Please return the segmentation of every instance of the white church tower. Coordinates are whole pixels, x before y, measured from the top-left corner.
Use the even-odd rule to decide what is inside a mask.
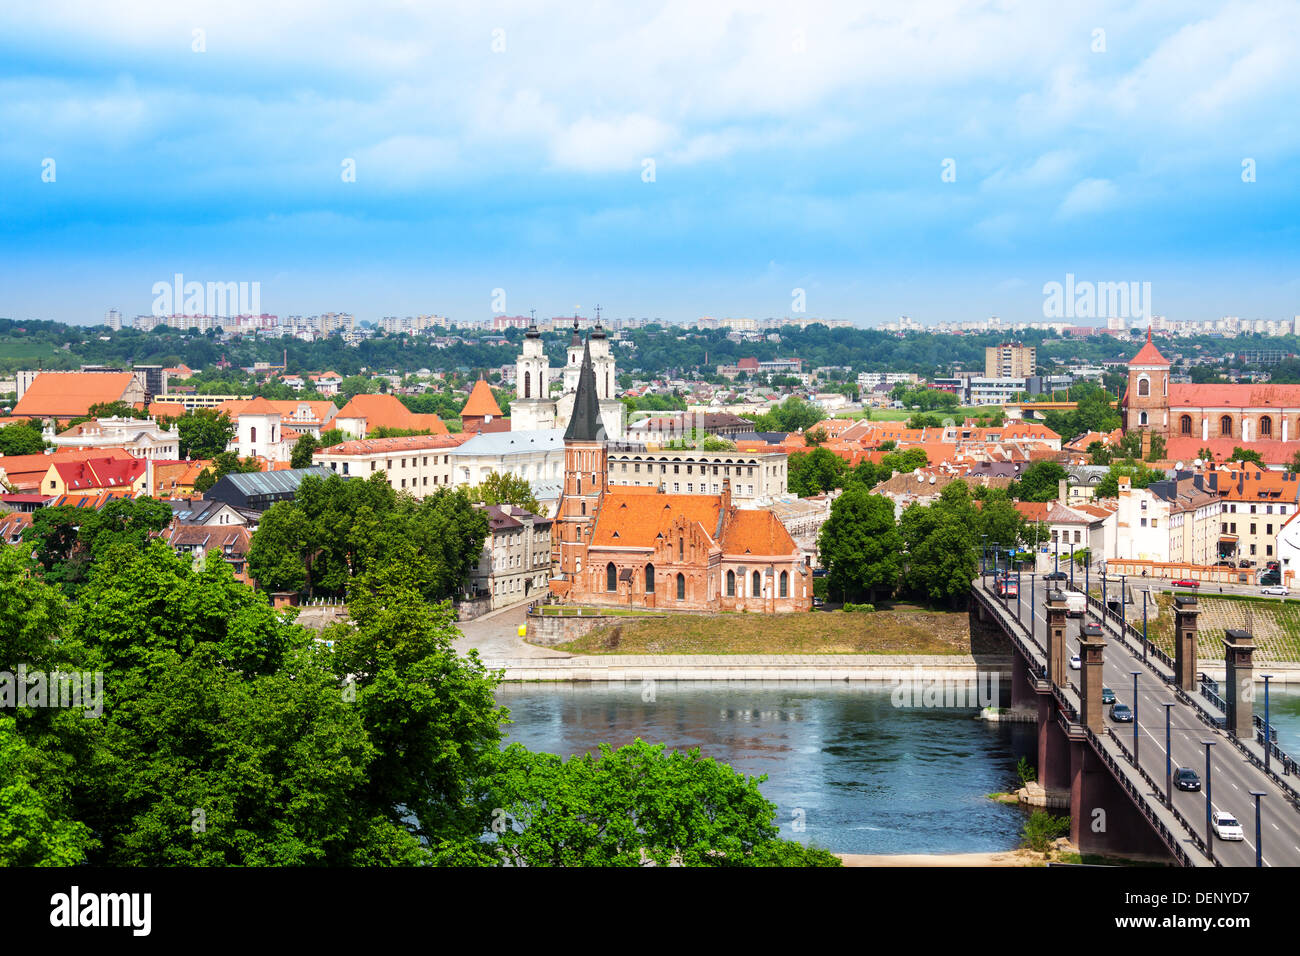
[[[566,428],[571,417],[586,346],[579,330],[579,319],[576,314],[562,374],[563,390],[558,400],[551,400],[548,390],[551,372],[540,333],[533,324],[526,333],[523,349],[517,360],[516,399],[510,405],[511,427],[514,431],[559,428]],[[601,419],[608,439],[618,441],[626,436],[626,408],[616,397],[618,392],[616,363],[607,335],[598,319],[588,338]]]
[[[556,406],[549,393],[551,376],[549,363],[540,332],[533,322],[525,333],[523,352],[517,357],[516,380],[517,399],[510,403],[511,429],[517,431],[555,428]]]

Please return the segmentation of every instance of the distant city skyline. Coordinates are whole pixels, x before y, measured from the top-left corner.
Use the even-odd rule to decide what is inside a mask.
[[[362,320],[436,312],[463,321],[490,317],[501,290],[506,314],[560,315],[604,304],[610,314],[690,323],[702,315],[772,317],[800,312],[872,327],[906,314],[925,326],[997,315],[1009,323],[1044,321],[1044,286],[1073,274],[1088,283],[1150,283],[1150,312],[1177,320],[1292,319],[1300,309],[1300,127],[1288,119],[1300,97],[1300,7],[1270,1],[1016,6],[1008,9],[925,1],[865,14],[857,3],[664,3],[576,9],[563,4],[413,7],[399,0],[326,0],[303,7],[241,0],[180,6],[56,0],[0,13],[0,316],[96,324],[110,307],[129,317],[150,311],[153,285],[179,272],[202,282],[259,282],[262,311],[280,315],[348,311]]]

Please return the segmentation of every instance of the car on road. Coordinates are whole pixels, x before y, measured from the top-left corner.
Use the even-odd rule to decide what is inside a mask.
[[[1180,579],[1172,582],[1172,587],[1196,589],[1199,588],[1199,582],[1191,579]]]
[[[1081,670],[1081,662],[1080,655],[1074,654],[1069,657],[1069,668],[1075,670]]]
[[[1175,787],[1182,791],[1200,792],[1201,788],[1201,782],[1197,772],[1189,768],[1181,767],[1175,771],[1173,778]]]
[[[813,597],[813,608],[823,608],[825,603],[824,599],[817,597]]]
[[[1113,704],[1117,700],[1112,689],[1108,687],[1103,687],[1101,693],[1101,700],[1104,705]]]
[[[1133,722],[1133,715],[1131,710],[1127,704],[1116,702],[1111,705],[1110,715],[1112,720],[1119,722]]]
[[[1261,593],[1266,595],[1281,596],[1285,597],[1289,593],[1287,588],[1279,584],[1266,585],[1261,589]]]
[[[1068,574],[1065,572],[1060,570],[1044,574],[1044,580],[1048,582],[1054,582],[1058,581],[1063,582],[1068,580]]]
[[[1007,597],[1018,597],[1018,583],[1014,580],[1005,580],[998,583],[998,596]]]
[[[1225,811],[1213,811],[1212,816],[1212,826],[1219,839],[1227,841],[1244,841],[1244,832],[1239,822],[1229,813]]]

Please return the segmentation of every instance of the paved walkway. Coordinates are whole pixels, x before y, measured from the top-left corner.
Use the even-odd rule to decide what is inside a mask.
[[[507,681],[574,681],[699,680],[714,681],[745,680],[802,681],[970,681],[979,674],[997,674],[1009,679],[1011,660],[975,660],[971,655],[859,655],[573,655],[563,658],[541,656],[504,658],[484,654],[484,663],[493,670],[504,669]]]
[[[483,658],[496,660],[507,659],[567,658],[572,655],[565,652],[526,643],[518,634],[518,628],[525,623],[528,600],[491,612],[474,620],[457,625],[463,636],[452,643],[455,649],[462,654],[471,649],[477,649]]]

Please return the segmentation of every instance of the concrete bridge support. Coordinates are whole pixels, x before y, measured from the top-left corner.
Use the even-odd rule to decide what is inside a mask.
[[[1178,687],[1189,693],[1195,693],[1197,689],[1197,678],[1198,664],[1197,657],[1198,607],[1196,598],[1192,596],[1175,595],[1174,600],[1175,622],[1175,680]]]
[[[1255,649],[1252,634],[1243,630],[1227,629],[1223,643],[1225,648],[1226,676],[1224,690],[1224,698],[1226,706],[1226,729],[1228,733],[1245,740],[1254,740],[1253,715],[1254,685],[1253,680],[1253,653]]]
[[[1058,687],[1068,687],[1065,634],[1068,607],[1064,593],[1059,590],[1054,590],[1047,595],[1047,638],[1046,651],[1048,675],[1050,681]]]
[[[1160,838],[1086,738],[1070,739],[1071,782],[1070,786],[1071,840],[1082,853],[1108,855],[1167,863],[1172,862],[1172,857]]]
[[[1103,658],[1106,644],[1099,625],[1093,623],[1084,625],[1080,639],[1081,659],[1080,718],[1087,727],[1099,734],[1105,734],[1102,699],[1103,679]]]

